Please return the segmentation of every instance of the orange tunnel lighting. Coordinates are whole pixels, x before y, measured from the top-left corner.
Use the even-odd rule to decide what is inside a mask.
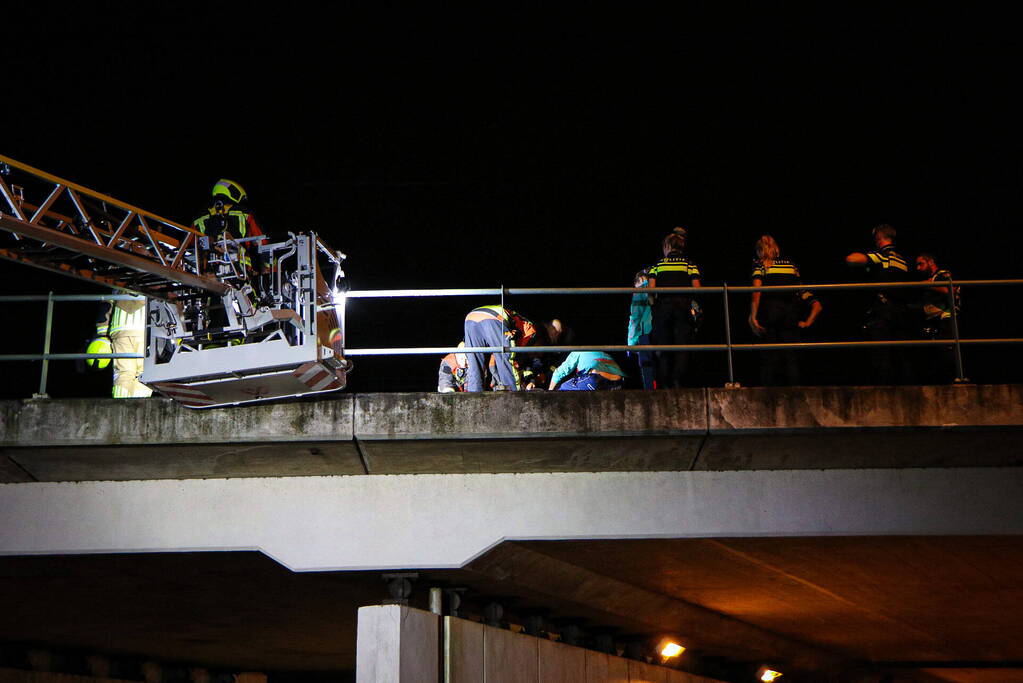
[[[682,645],[669,638],[664,638],[658,643],[657,650],[661,657],[666,658],[672,658],[678,656],[687,649]]]

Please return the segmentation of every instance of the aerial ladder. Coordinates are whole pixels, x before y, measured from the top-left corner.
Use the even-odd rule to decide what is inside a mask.
[[[276,241],[263,237],[207,236],[194,229],[0,155],[0,230],[0,258],[144,296],[147,300],[146,347],[142,383],[189,408],[206,408],[335,391],[344,388],[350,363],[344,356],[344,294],[347,289],[341,264],[346,255],[332,249],[314,232],[289,232],[287,239]],[[272,265],[257,284],[240,257],[245,250],[258,252],[263,263]]]

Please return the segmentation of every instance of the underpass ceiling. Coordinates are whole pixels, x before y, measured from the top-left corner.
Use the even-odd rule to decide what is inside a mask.
[[[1015,666],[1023,660],[1023,540],[1018,537],[918,537],[860,538],[837,537],[773,539],[703,539],[530,542],[522,546],[640,588],[678,599],[855,660],[890,663],[903,670],[915,669],[914,663],[936,663],[931,673],[952,681],[1023,680],[1022,669],[944,668],[960,662],[995,667],[1001,662]]]
[[[505,543],[461,570],[421,570],[413,602],[424,607],[427,586],[467,586],[471,612],[490,596],[504,598],[512,615],[543,608],[555,620],[581,617],[585,627],[613,626],[621,634],[674,630],[705,656],[745,659],[776,649],[802,661],[885,662],[900,680],[941,680],[968,683],[1023,681],[1023,539],[1016,537],[917,537],[909,538],[829,538],[540,541]],[[273,671],[341,671],[354,669],[356,609],[388,598],[381,572],[292,573],[257,552],[0,557],[0,640],[225,668]]]

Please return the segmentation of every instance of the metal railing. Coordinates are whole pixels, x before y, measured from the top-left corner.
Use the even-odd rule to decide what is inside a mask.
[[[719,352],[726,353],[728,365],[728,385],[735,386],[734,353],[744,351],[835,349],[860,349],[937,346],[953,346],[957,382],[965,381],[961,347],[968,346],[1023,343],[1023,338],[987,338],[963,339],[960,335],[958,313],[953,300],[955,290],[962,287],[994,287],[1023,285],[1023,279],[929,281],[888,283],[861,283],[765,286],[730,286],[726,283],[719,287],[671,287],[643,288],[621,287],[547,288],[409,289],[350,291],[344,294],[339,311],[344,319],[347,299],[376,299],[454,297],[498,297],[503,307],[508,297],[546,295],[675,294],[721,295],[723,300],[724,326],[724,343],[672,345],[650,345],[606,344],[559,346],[528,346],[530,353],[564,353],[574,351],[602,351],[609,352],[642,351]],[[908,339],[904,340],[777,343],[734,343],[730,318],[729,295],[758,292],[833,291],[930,288],[937,286],[948,286],[954,339]],[[42,361],[38,397],[46,397],[49,362],[55,360],[76,360],[130,358],[144,358],[142,354],[122,353],[50,353],[55,302],[100,302],[141,298],[124,294],[92,295],[56,295],[52,293],[45,295],[0,296],[0,303],[45,302],[47,306],[43,350],[40,354],[2,354],[0,361]],[[425,347],[345,348],[345,356],[441,355],[449,353],[509,353],[525,350],[515,346],[475,347],[432,346]]]
[[[992,280],[947,280],[935,281],[808,284],[776,286],[730,286],[726,283],[719,287],[643,287],[526,288],[430,289],[369,290],[347,292],[346,299],[369,299],[415,297],[431,297],[500,296],[502,308],[507,297],[542,295],[675,294],[722,295],[723,302],[725,343],[713,344],[658,345],[613,345],[528,346],[530,353],[562,353],[576,351],[603,351],[607,352],[644,351],[724,352],[727,356],[728,370],[728,386],[736,386],[733,353],[739,351],[805,350],[820,349],[860,349],[934,346],[953,347],[957,382],[965,382],[962,354],[962,346],[1023,343],[1023,338],[991,338],[963,339],[960,335],[958,313],[955,303],[955,292],[962,287],[1008,286],[1023,285],[1023,279],[996,279]],[[927,289],[947,286],[953,333],[953,339],[906,339],[882,341],[861,341],[774,343],[735,343],[732,334],[728,295],[735,294],[808,291],[812,292],[905,289]],[[509,353],[525,349],[506,345],[499,347],[424,347],[346,348],[345,356],[424,355],[455,353]]]
[[[103,353],[99,354],[79,353],[50,353],[52,335],[54,304],[60,302],[105,302],[119,300],[137,300],[143,298],[135,295],[119,294],[97,295],[55,295],[51,292],[45,295],[0,296],[0,303],[35,302],[47,302],[43,350],[42,354],[0,354],[0,361],[42,361],[42,368],[40,378],[39,391],[32,396],[36,398],[46,398],[49,364],[50,360],[73,360],[135,358],[144,358],[143,354],[123,353]]]

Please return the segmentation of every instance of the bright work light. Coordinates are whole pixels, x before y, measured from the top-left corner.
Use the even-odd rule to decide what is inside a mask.
[[[685,649],[685,647],[669,638],[664,638],[658,643],[657,650],[661,657],[666,659],[675,657],[681,654]]]
[[[765,683],[770,683],[774,681],[783,675],[782,673],[768,668],[762,668],[759,673],[759,680]]]

